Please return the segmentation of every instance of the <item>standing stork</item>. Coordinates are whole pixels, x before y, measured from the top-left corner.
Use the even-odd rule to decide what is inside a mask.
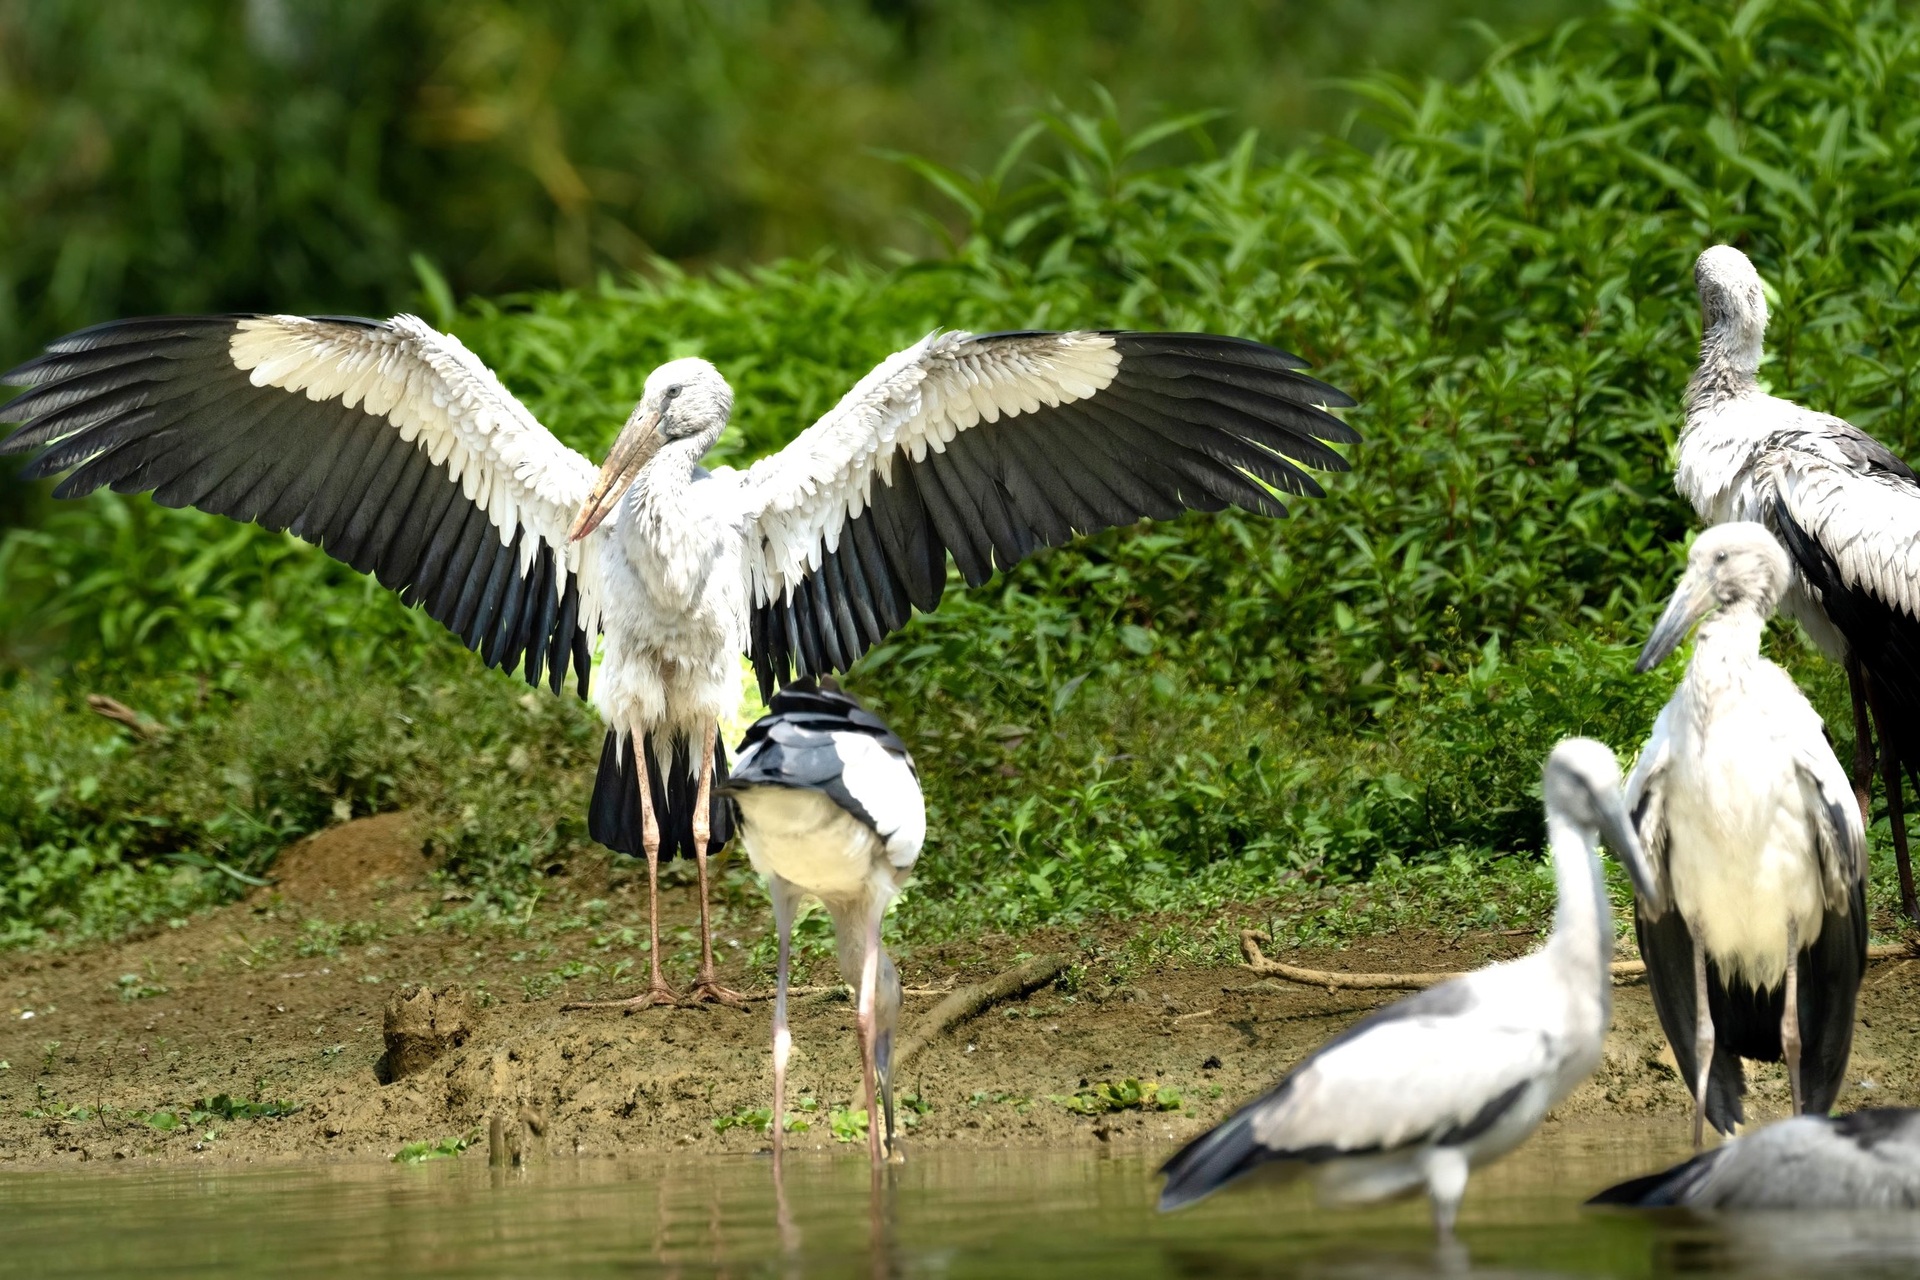
[[[1686,391],[1686,421],[1678,443],[1675,486],[1707,524],[1756,520],[1778,537],[1792,560],[1793,576],[1779,605],[1830,659],[1845,664],[1852,696],[1856,744],[1852,784],[1864,823],[1869,819],[1876,728],[1904,913],[1920,924],[1903,811],[1902,773],[1920,779],[1920,480],[1908,464],[1871,436],[1838,418],[1762,392],[1757,381],[1768,311],[1760,277],[1744,253],[1723,244],[1703,251],[1694,268],[1703,317],[1700,363]]]
[[[1684,677],[1658,718],[1627,785],[1639,836],[1661,878],[1667,899],[1636,902],[1636,929],[1657,1014],[1695,1099],[1693,1137],[1699,1147],[1705,1118],[1724,1134],[1743,1118],[1743,1058],[1786,1062],[1794,1112],[1826,1113],[1839,1093],[1850,1049],[1855,1005],[1866,962],[1865,849],[1860,814],[1816,712],[1787,674],[1758,653],[1762,630],[1791,581],[1788,555],[1762,525],[1739,521],[1703,531],[1690,550],[1687,571],[1642,652],[1637,670],[1649,671],[1679,647],[1698,623],[1699,635]]]
[[[894,1149],[894,1098],[890,1057],[903,994],[896,966],[880,944],[885,911],[908,879],[919,855],[927,827],[916,767],[903,742],[879,718],[838,689],[802,680],[773,695],[768,714],[749,727],[730,777],[722,788],[738,808],[739,834],[753,868],[768,879],[777,935],[777,966],[773,1021],[773,1098],[771,1128],[775,1164],[782,1154],[785,1076],[791,1045],[787,1008],[792,930],[805,897],[819,898],[833,921],[841,976],[856,990],[857,1023],[866,1093],[870,1153],[876,1165]]]
[[[630,1010],[676,999],[660,972],[657,859],[691,852],[699,867],[702,947],[695,998],[738,1002],[714,975],[705,854],[727,834],[717,722],[740,704],[739,652],[750,654],[764,695],[794,677],[844,670],[880,639],[941,600],[950,556],[971,586],[1035,551],[1083,533],[1196,509],[1286,514],[1276,493],[1321,494],[1302,466],[1344,471],[1347,461],[1326,443],[1359,439],[1325,408],[1352,405],[1344,394],[1303,374],[1299,358],[1251,341],[1205,334],[937,332],[884,361],[787,447],[742,471],[698,465],[727,425],[734,397],[726,379],[705,359],[678,359],[655,369],[601,469],[560,442],[458,341],[407,315],[389,321],[247,315],[117,321],[74,333],[0,380],[30,389],[0,410],[18,428],[0,453],[42,450],[23,473],[34,478],[72,469],[55,494],[73,498],[105,486],[294,532],[421,606],[493,665],[560,688],[571,664],[584,696],[593,639],[603,646],[591,697],[608,728],[588,820],[594,839],[648,860],[652,967],[647,991],[607,1006]]]
[[[1335,1202],[1366,1203],[1427,1189],[1439,1235],[1449,1236],[1472,1169],[1514,1150],[1599,1063],[1610,1018],[1613,928],[1596,842],[1604,835],[1639,893],[1658,895],[1621,797],[1619,767],[1609,749],[1589,739],[1568,739],[1555,746],[1544,767],[1543,787],[1558,899],[1551,936],[1541,950],[1439,984],[1372,1013],[1297,1064],[1281,1084],[1181,1150],[1163,1168],[1162,1210],[1184,1207],[1265,1164],[1277,1162],[1289,1173],[1316,1172],[1322,1194]]]

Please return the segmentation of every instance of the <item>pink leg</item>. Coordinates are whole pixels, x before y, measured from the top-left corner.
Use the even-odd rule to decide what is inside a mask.
[[[641,735],[636,734],[632,743],[636,758],[638,790],[642,813],[643,841],[649,876],[650,982],[647,990],[626,1000],[571,1002],[561,1005],[563,1010],[592,1009],[619,1010],[628,1013],[654,1006],[678,1004],[678,998],[664,980],[660,959],[662,950],[660,929],[658,876],[660,837],[657,819],[652,806],[649,776],[650,762]]]
[[[718,982],[713,958],[709,900],[707,849],[710,836],[710,815],[713,751],[717,733],[717,725],[708,725],[702,739],[697,796],[692,820],[694,848],[699,882],[702,959],[699,975],[689,995],[689,1002],[715,1002],[743,1008],[746,1000],[739,993]]]

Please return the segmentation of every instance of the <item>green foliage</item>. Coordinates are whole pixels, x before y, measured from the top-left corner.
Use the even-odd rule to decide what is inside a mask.
[[[1633,676],[1630,656],[1676,571],[1691,517],[1671,492],[1667,464],[1697,333],[1690,262],[1706,243],[1741,243],[1779,291],[1767,377],[1776,391],[1847,415],[1911,456],[1920,446],[1907,372],[1920,365],[1920,182],[1905,86],[1920,69],[1920,32],[1892,4],[1719,6],[1680,0],[1501,49],[1459,86],[1374,75],[1347,86],[1365,108],[1351,131],[1276,154],[1250,133],[1223,147],[1191,119],[1129,133],[1114,115],[1044,114],[984,173],[917,163],[962,221],[948,254],[889,265],[815,260],[640,277],[468,306],[453,326],[566,441],[603,448],[655,361],[699,351],[735,381],[739,414],[716,459],[736,464],[782,444],[884,355],[938,326],[1207,328],[1278,341],[1360,399],[1355,469],[1281,523],[1227,513],[1108,533],[1035,559],[947,602],[868,658],[853,679],[915,746],[933,813],[928,852],[895,924],[914,937],[1324,892],[1330,931],[1403,920],[1417,899],[1474,917],[1535,918],[1546,899],[1527,859],[1539,847],[1538,764],[1552,740],[1579,731],[1631,752],[1675,675]],[[581,708],[487,673],[418,615],[288,539],[104,496],[0,547],[1,644],[56,670],[0,699],[0,924],[12,939],[168,918],[263,869],[277,844],[336,817],[404,803],[427,808],[453,875],[477,887],[474,910],[514,912],[540,869],[585,851],[584,803],[599,731]],[[1849,724],[1836,673],[1782,633],[1775,645],[1844,741]],[[112,693],[167,728],[139,742],[79,709],[83,692]]]
[[[393,1162],[416,1164],[433,1160],[454,1158],[479,1141],[478,1129],[456,1136],[444,1138],[437,1141],[417,1141],[404,1144],[392,1157]]]
[[[525,0],[458,0],[427,6],[398,0],[19,0],[0,7],[0,152],[0,357],[10,362],[32,341],[114,315],[241,308],[374,311],[411,304],[419,280],[431,304],[438,263],[461,293],[591,282],[598,271],[640,268],[655,255],[750,258],[919,240],[907,216],[919,181],[874,148],[909,149],[978,162],[998,146],[1006,116],[1103,81],[1119,88],[1128,107],[1238,105],[1251,123],[1274,127],[1301,117],[1310,81],[1381,57],[1397,65],[1456,66],[1481,45],[1459,16],[1549,18],[1572,5],[1433,3],[1410,7],[1371,0],[1244,4],[1234,0],[1055,0],[975,5],[651,0],[556,6]]]
[[[1175,1090],[1161,1086],[1156,1082],[1127,1078],[1120,1081],[1101,1081],[1072,1095],[1049,1095],[1049,1100],[1076,1114],[1092,1116],[1132,1110],[1149,1112],[1179,1110],[1184,1102]]]
[[[281,1118],[295,1114],[303,1109],[303,1105],[280,1101],[252,1101],[236,1100],[224,1092],[209,1099],[195,1100],[187,1118],[190,1124],[197,1126],[211,1119],[233,1120],[246,1119]]]
[[[762,1134],[770,1132],[772,1125],[772,1107],[740,1110],[728,1115],[714,1117],[711,1123],[716,1134],[723,1134],[734,1128],[744,1128]],[[803,1096],[790,1105],[783,1118],[783,1131],[790,1133],[803,1133],[810,1130],[810,1121],[805,1117],[818,1111],[818,1101],[810,1096]]]

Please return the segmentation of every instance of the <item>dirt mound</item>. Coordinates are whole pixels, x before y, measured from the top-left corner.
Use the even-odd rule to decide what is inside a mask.
[[[431,866],[425,854],[424,837],[418,816],[409,812],[396,812],[350,821],[315,834],[283,850],[272,866],[273,892],[294,903],[317,904],[333,900],[356,900],[419,888]]]

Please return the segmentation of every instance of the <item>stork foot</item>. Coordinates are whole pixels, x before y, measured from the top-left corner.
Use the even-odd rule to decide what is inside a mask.
[[[643,992],[623,1000],[566,1002],[561,1007],[562,1011],[618,1011],[624,1014],[631,1014],[650,1007],[676,1007],[680,1002],[680,997],[663,982],[656,982]]]
[[[689,1004],[715,1003],[734,1008],[747,1008],[747,1000],[741,993],[723,985],[712,974],[700,979],[689,992],[684,1003]]]

